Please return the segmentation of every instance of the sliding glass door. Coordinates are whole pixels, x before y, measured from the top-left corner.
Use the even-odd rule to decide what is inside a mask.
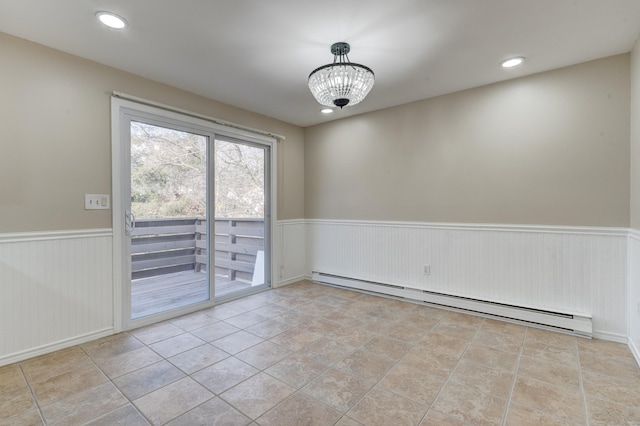
[[[119,195],[114,193],[114,232],[120,234],[113,240],[121,249],[123,329],[132,328],[210,306],[215,303],[267,288],[271,285],[271,177],[272,145],[246,134],[238,134],[180,114],[120,107],[119,112],[119,144],[113,152],[119,152],[119,165],[113,171],[120,173]]]

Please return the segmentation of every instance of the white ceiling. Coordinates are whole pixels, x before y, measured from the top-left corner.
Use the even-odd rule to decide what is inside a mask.
[[[0,0],[0,31],[42,44],[239,107],[301,126],[306,126],[512,78],[630,51],[640,34],[640,0],[324,0],[315,2],[299,0]],[[338,40],[351,43],[350,60],[369,66],[376,73],[376,85],[363,103],[325,117],[307,87],[307,75],[316,67],[334,61],[329,46]],[[103,10],[114,12],[128,20],[129,28],[119,31],[107,29],[95,19],[95,12]],[[505,70],[499,67],[500,60],[519,55],[527,57],[525,64],[515,69]]]

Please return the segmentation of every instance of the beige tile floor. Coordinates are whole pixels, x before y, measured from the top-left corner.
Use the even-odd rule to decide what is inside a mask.
[[[310,283],[301,282],[127,333],[123,333],[0,368],[0,424],[20,425],[41,424],[144,425],[148,424],[191,425],[394,425],[609,425],[640,424],[640,369],[625,345],[574,337]]]

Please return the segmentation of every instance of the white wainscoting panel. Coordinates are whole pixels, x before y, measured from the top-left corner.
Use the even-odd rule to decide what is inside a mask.
[[[637,357],[640,344],[640,317],[637,313],[637,304],[640,300],[640,232],[623,229],[434,224],[313,220],[289,220],[276,223],[274,288],[306,278],[316,271],[370,281],[385,283],[536,308],[589,314],[593,316],[594,336],[628,342]],[[112,231],[108,229],[74,231],[0,234],[0,366],[113,333]],[[424,264],[430,265],[430,275],[423,275]]]
[[[110,334],[113,329],[112,237],[111,229],[32,233],[0,234],[0,366]]]
[[[305,241],[306,235],[305,220],[300,219],[296,220],[284,220],[276,222],[276,236],[275,240],[276,244],[275,256],[276,258],[274,274],[274,287],[277,287],[295,282],[305,278],[306,270],[306,245]]]
[[[424,290],[546,310],[588,314],[593,316],[594,336],[626,342],[627,330],[627,260],[628,228],[553,227],[378,222],[307,220],[307,274],[315,271],[362,280],[398,285]],[[430,275],[424,275],[424,265],[430,265]]]
[[[628,344],[638,363],[640,366],[640,231],[633,229],[630,231],[629,244],[629,294],[628,301],[629,323],[628,330],[629,342]]]

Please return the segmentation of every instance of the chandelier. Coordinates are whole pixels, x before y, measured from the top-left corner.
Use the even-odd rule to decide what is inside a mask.
[[[330,47],[335,58],[332,64],[323,65],[309,74],[308,83],[311,93],[320,104],[330,107],[336,106],[341,108],[354,105],[362,101],[373,87],[375,80],[374,72],[366,66],[350,62],[347,55],[350,50],[350,44],[343,42],[337,42]]]

